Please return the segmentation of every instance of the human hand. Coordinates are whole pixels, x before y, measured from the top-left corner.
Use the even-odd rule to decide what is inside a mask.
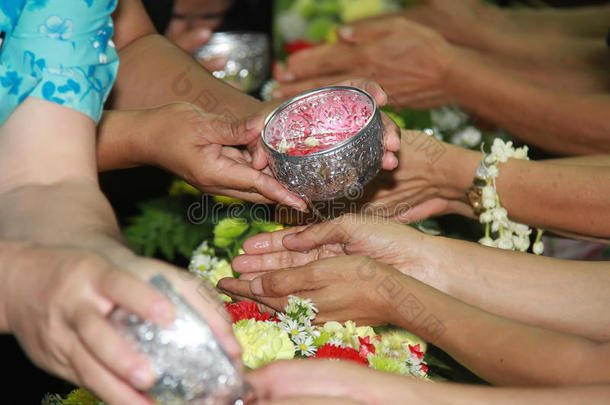
[[[2,250],[3,262],[9,264],[2,272],[2,308],[7,329],[15,335],[32,361],[45,370],[93,391],[109,405],[128,404],[153,404],[151,400],[141,392],[151,387],[155,380],[155,375],[148,358],[132,349],[106,318],[114,308],[119,306],[141,317],[163,325],[173,322],[173,306],[167,298],[147,284],[127,272],[120,270],[102,257],[84,249],[46,248],[18,245],[8,247],[3,243]],[[132,259],[126,262],[130,270],[145,278],[152,274],[163,273],[186,298],[204,317],[223,346],[234,360],[240,360],[240,348],[232,333],[228,315],[221,313],[223,306],[210,305],[211,293],[200,288],[195,293],[194,283],[187,283],[187,279],[170,266],[148,259]]]
[[[481,158],[480,153],[464,149],[438,140],[420,131],[403,131],[398,167],[393,171],[380,173],[372,184],[365,189],[361,202],[365,209],[403,223],[412,223],[431,217],[453,213],[474,218],[474,212],[466,197],[467,190],[472,184],[472,179]]]
[[[282,186],[273,176],[269,170],[262,171],[253,166],[252,156],[248,150],[240,149],[232,146],[247,145],[256,141],[260,134],[263,124],[264,115],[259,114],[246,119],[234,119],[205,112],[192,104],[184,103],[175,103],[152,110],[148,115],[154,123],[147,126],[151,131],[140,130],[142,135],[133,140],[139,144],[132,149],[138,154],[139,163],[159,165],[181,177],[194,186],[207,193],[225,195],[255,202],[269,203],[278,202],[302,211],[306,210],[305,202]]]
[[[288,303],[289,295],[312,299],[319,311],[313,322],[320,325],[330,321],[344,322],[351,320],[360,325],[377,326],[391,323],[392,302],[383,294],[379,294],[379,287],[388,280],[398,280],[404,276],[394,268],[364,256],[349,256],[339,255],[292,268],[267,272],[251,280],[230,278],[221,279],[217,286],[220,291],[238,300],[248,299],[259,303],[270,312],[281,312]]]
[[[440,256],[435,239],[411,228],[385,218],[355,214],[348,214],[333,220],[302,227],[293,227],[270,233],[262,233],[247,239],[242,246],[246,254],[237,256],[232,263],[233,269],[241,274],[240,279],[251,280],[267,272],[306,265],[320,259],[346,255],[364,255],[393,267],[408,275],[421,279],[434,264],[434,260]]]
[[[373,405],[387,403],[394,403],[397,397],[408,401],[406,387],[412,380],[406,377],[375,371],[359,365],[344,361],[312,360],[291,360],[289,361],[277,361],[248,373],[247,378],[257,393],[257,404],[289,404],[288,400],[294,398],[324,398],[322,403],[335,405],[362,404]],[[314,403],[304,399],[300,403],[307,404]]]
[[[355,76],[366,77],[377,81],[385,90],[392,105],[420,108],[429,108],[446,104],[450,101],[443,83],[449,73],[455,52],[453,47],[444,40],[441,35],[429,29],[398,16],[382,19],[365,20],[342,27],[338,30],[341,41],[337,44],[323,45],[297,52],[288,58],[285,67],[279,66],[275,69],[274,76],[280,83],[280,87],[274,91],[274,97],[287,97],[303,91]]]
[[[119,271],[108,262],[100,257],[80,249],[42,248],[27,246],[22,246],[7,253],[7,249],[2,249],[3,261],[7,266],[2,273],[2,300],[9,331],[14,334],[31,360],[44,370],[92,390],[108,404],[153,405],[152,401],[141,392],[151,387],[155,378],[151,364],[145,356],[134,351],[112,326],[107,317],[115,306],[120,306],[144,318],[160,324],[169,324],[173,318],[173,308],[169,300],[152,288],[129,274]]]

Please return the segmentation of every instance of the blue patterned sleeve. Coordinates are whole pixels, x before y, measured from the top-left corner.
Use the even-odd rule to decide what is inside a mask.
[[[11,0],[0,2],[0,29],[6,33],[0,52],[0,125],[7,119],[15,108],[28,96],[36,97],[69,107],[88,115],[97,123],[100,119],[105,101],[110,93],[118,68],[118,55],[112,42],[113,24],[110,16],[118,0]]]

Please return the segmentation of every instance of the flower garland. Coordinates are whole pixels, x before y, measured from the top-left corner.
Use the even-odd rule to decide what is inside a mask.
[[[485,236],[478,241],[483,245],[508,250],[516,250],[524,252],[530,248],[530,236],[532,231],[527,225],[515,222],[510,220],[506,209],[501,206],[496,187],[496,180],[499,175],[499,163],[506,163],[509,158],[530,160],[527,155],[529,147],[514,148],[512,141],[506,142],[496,137],[493,143],[490,153],[485,156],[482,163],[486,172],[486,184],[482,189],[481,203],[485,211],[481,213],[479,220],[485,227]],[[536,238],[532,248],[533,253],[540,255],[544,250],[544,245],[541,239],[543,230],[538,228]],[[496,239],[492,239],[492,234],[497,235]]]

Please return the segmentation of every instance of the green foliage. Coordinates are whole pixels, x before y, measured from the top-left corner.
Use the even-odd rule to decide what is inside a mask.
[[[141,214],[128,220],[129,225],[124,228],[124,234],[129,245],[138,253],[145,256],[154,256],[159,255],[170,261],[174,261],[178,255],[188,259],[194,249],[202,240],[210,237],[212,226],[208,221],[201,224],[193,224],[187,219],[188,205],[194,201],[185,197],[172,197],[168,196],[146,201],[139,205]]]
[[[417,110],[406,108],[396,111],[393,107],[387,106],[380,108],[389,115],[397,124],[400,128],[412,130],[424,130],[432,127],[432,122],[430,110]]]

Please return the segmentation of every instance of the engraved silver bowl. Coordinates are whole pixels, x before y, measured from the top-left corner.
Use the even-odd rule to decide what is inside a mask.
[[[169,298],[175,308],[176,318],[171,326],[164,328],[145,320],[120,308],[115,309],[110,315],[109,319],[116,328],[132,345],[135,349],[150,357],[157,379],[155,384],[149,391],[150,396],[160,405],[239,405],[244,403],[242,399],[251,389],[244,379],[242,371],[236,367],[220,345],[204,319],[188,304],[162,275],[157,275],[149,281],[153,286]]]
[[[270,74],[270,68],[271,58],[269,37],[264,33],[245,31],[237,31],[233,32],[220,32],[214,33],[208,43],[193,52],[193,56],[197,59],[208,61],[214,58],[227,58],[225,69],[212,72],[214,76],[230,84],[244,92],[249,93],[259,89]]]
[[[365,184],[374,178],[381,168],[384,151],[383,142],[384,128],[379,110],[373,97],[361,89],[344,86],[331,86],[308,92],[295,97],[281,105],[267,117],[262,136],[271,169],[278,181],[290,190],[308,201],[325,201],[343,197],[358,196]],[[342,113],[341,103],[345,100],[370,109],[370,116],[353,136],[326,149],[303,156],[293,156],[279,151],[272,146],[279,136],[285,137],[288,141],[303,142],[307,134],[300,133],[287,125],[288,116],[303,109],[305,105],[313,103],[330,110],[321,115],[331,121],[343,118],[335,116]],[[313,122],[314,126],[325,125],[325,122]]]

